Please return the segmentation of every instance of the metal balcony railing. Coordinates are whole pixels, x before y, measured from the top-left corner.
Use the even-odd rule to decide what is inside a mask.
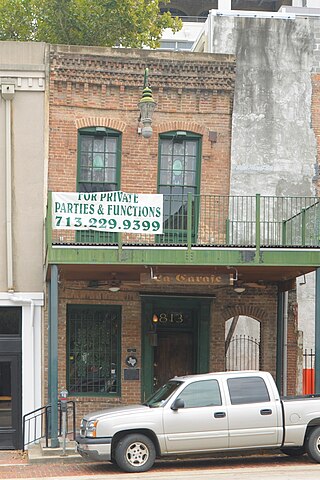
[[[88,230],[77,231],[71,230],[53,230],[51,226],[51,198],[49,194],[48,211],[46,222],[48,245],[64,245],[72,246],[85,245],[89,247],[94,245],[171,246],[216,247],[252,247],[256,248],[265,247],[292,247],[296,248],[307,247],[320,247],[320,203],[318,197],[294,197],[248,196],[189,195],[164,195],[164,217],[162,234],[130,233],[117,233]]]

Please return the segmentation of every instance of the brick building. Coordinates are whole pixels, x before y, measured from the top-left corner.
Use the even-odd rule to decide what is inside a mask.
[[[252,224],[256,221],[247,217],[258,208],[259,197],[237,199],[229,196],[230,180],[231,119],[233,107],[235,59],[229,55],[174,53],[62,46],[50,46],[50,74],[49,125],[50,131],[48,184],[50,192],[92,192],[120,190],[130,193],[162,193],[164,197],[164,231],[162,235],[100,233],[92,230],[67,231],[52,228],[50,194],[47,222],[47,261],[49,342],[45,348],[49,352],[47,367],[49,394],[55,398],[56,390],[67,386],[70,397],[76,401],[78,418],[86,411],[110,404],[140,402],[169,377],[178,374],[226,370],[226,324],[241,315],[247,315],[257,324],[261,341],[255,367],[271,371],[276,378],[281,320],[281,296],[296,274],[296,268],[281,262],[270,265],[258,247],[244,249],[239,236],[239,220]],[[137,107],[141,94],[145,67],[149,68],[149,80],[157,105],[153,120],[153,136],[149,139],[142,138]],[[297,371],[297,335],[294,290],[287,325],[289,338],[288,357],[291,371]],[[296,377],[291,375],[288,381],[289,393],[296,391]],[[245,242],[250,246],[256,233],[252,229]],[[237,285],[245,295],[235,292]],[[241,279],[242,286],[235,283]]]

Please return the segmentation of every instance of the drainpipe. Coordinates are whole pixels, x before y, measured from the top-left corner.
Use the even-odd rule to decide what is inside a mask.
[[[213,53],[213,34],[212,30],[213,26],[212,21],[212,15],[210,11],[209,14],[207,21],[207,29],[208,27],[207,34],[207,40],[208,46],[207,44],[208,53]]]
[[[284,302],[283,309],[284,307],[283,322],[283,376],[283,396],[287,396],[287,385],[288,363],[287,359],[288,347],[288,291],[284,291]]]
[[[15,93],[15,88],[14,84],[3,83],[1,86],[1,93],[2,97],[5,101],[5,154],[6,176],[6,231],[6,241],[7,263],[7,292],[14,292],[13,279],[13,259],[12,228],[12,151],[11,147],[12,143],[11,120],[11,103]]]

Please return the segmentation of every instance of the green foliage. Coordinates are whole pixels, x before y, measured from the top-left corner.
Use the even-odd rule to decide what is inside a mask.
[[[28,41],[34,39],[35,31],[34,15],[32,2],[29,0],[0,0],[0,40],[7,40]]]
[[[168,12],[160,16],[159,5],[159,0],[0,0],[0,40],[40,41],[51,43],[86,45],[136,47],[147,46],[154,48],[158,46],[163,29],[171,28],[175,31],[179,30],[182,26],[180,19],[174,18]]]

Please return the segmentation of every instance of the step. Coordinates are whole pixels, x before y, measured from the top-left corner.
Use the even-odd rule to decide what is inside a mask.
[[[85,462],[86,460],[81,457],[75,450],[75,442],[68,442],[64,453],[63,451],[62,442],[60,441],[61,446],[56,448],[50,448],[45,447],[45,444],[42,440],[40,443],[34,444],[29,446],[28,451],[28,459],[30,464],[53,463],[74,463]]]

